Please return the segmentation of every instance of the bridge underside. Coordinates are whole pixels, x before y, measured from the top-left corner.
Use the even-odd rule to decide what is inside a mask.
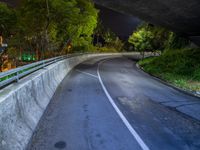
[[[166,27],[169,29],[182,34],[189,36],[195,42],[200,44],[200,1],[198,0],[144,0],[93,0],[99,5],[101,5],[115,10],[126,14],[136,16],[144,20],[152,23],[158,25]]]

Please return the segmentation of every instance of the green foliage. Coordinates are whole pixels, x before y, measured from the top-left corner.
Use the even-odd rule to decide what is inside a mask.
[[[134,45],[136,50],[141,51],[153,51],[160,50],[162,51],[166,49],[178,49],[186,47],[189,43],[189,40],[173,32],[171,32],[166,29],[162,27],[151,25],[145,23],[138,27],[138,28],[129,38],[129,43],[133,44]]]
[[[166,49],[166,44],[169,38],[169,36],[170,32],[166,29],[162,27],[156,26],[151,26],[149,27],[152,34],[153,34],[153,38],[152,45],[153,51],[159,50],[164,51],[162,50]]]
[[[117,37],[115,34],[116,33],[114,33],[109,29],[105,30],[104,28],[104,32],[103,30],[102,36],[107,44],[110,44],[116,41]]]
[[[6,52],[9,56],[9,58],[15,59],[19,57],[19,52],[15,49],[17,48],[11,47],[9,47]]]
[[[0,33],[2,33],[4,37],[7,37],[12,33],[17,20],[15,11],[7,6],[7,5],[1,2],[0,3]]]
[[[113,46],[116,50],[117,52],[121,52],[123,49],[124,44],[123,41],[118,38],[116,38],[116,40],[114,42]]]
[[[193,84],[200,81],[200,59],[199,61],[200,53],[200,49],[193,49],[185,48],[190,44],[189,40],[173,32],[170,32],[164,28],[147,24],[142,24],[129,38],[129,43],[133,44],[136,50],[141,52],[148,51],[156,52],[157,50],[161,50],[161,51],[165,50],[161,56],[148,58],[142,60],[138,63],[144,68],[144,70],[152,74],[162,78],[180,87],[187,88],[193,90],[200,90],[200,85]]]
[[[129,37],[129,43],[133,44],[136,50],[140,51],[141,52],[145,51],[149,51],[153,49],[152,45],[153,39],[154,38],[152,32],[148,30],[145,29],[147,28],[142,28],[140,29],[139,29],[135,32]]]
[[[122,50],[124,45],[124,43],[118,38],[120,37],[116,37],[118,36],[108,28],[106,28],[102,25],[101,21],[98,21],[98,22],[97,26],[95,30],[95,34],[97,37],[96,45],[101,52],[103,51],[108,52],[110,48],[110,52],[114,52],[112,51],[118,52]],[[101,37],[104,41],[104,42],[99,44],[98,42],[98,38]]]
[[[98,12],[95,8],[93,3],[89,0],[51,0],[22,0],[22,3],[20,7],[16,9],[9,8],[6,4],[0,2],[0,31],[5,34],[12,33],[14,28],[14,35],[12,39],[9,39],[9,46],[18,48],[29,49],[33,51],[38,50],[45,54],[45,51],[60,51],[66,48],[67,44],[70,42],[76,51],[77,47],[81,48],[81,51],[85,51],[91,48],[92,42],[92,35],[97,25]]]
[[[82,51],[85,50],[89,50],[90,46],[91,48],[92,38],[92,34],[94,33],[94,29],[95,29],[97,25],[98,11],[94,8],[94,4],[89,0],[77,0],[77,7],[78,7],[80,11],[77,18],[78,20],[78,22],[73,22],[75,23],[70,26],[70,30],[73,32],[68,31],[72,34],[70,36],[72,40],[75,47],[82,47]]]
[[[169,81],[174,84],[181,87],[188,88],[192,90],[196,90],[200,89],[200,85],[194,84],[192,83],[198,83],[200,80],[200,59],[199,61],[200,53],[200,49],[190,49],[185,49],[168,50],[159,57],[153,57],[142,60],[139,63],[144,69],[146,71],[162,78]]]
[[[180,49],[186,47],[188,44],[189,46],[190,41],[189,40],[185,38],[180,36],[177,34],[173,32],[170,32],[168,40],[166,43],[166,49]]]

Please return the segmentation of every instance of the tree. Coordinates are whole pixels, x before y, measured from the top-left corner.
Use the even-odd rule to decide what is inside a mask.
[[[106,43],[109,44],[110,44],[116,41],[117,37],[118,38],[114,32],[113,32],[109,29],[108,29],[104,31],[103,34],[103,38],[104,38]]]
[[[101,20],[99,20],[96,28],[94,33],[95,33],[97,41],[95,41],[99,47],[100,44],[98,44],[99,39],[101,39],[101,47],[102,45],[105,52],[105,48],[108,52],[110,48],[110,51],[121,51],[121,50],[124,45],[124,44],[117,35],[108,28],[105,28],[102,23]]]
[[[168,41],[170,32],[166,29],[162,27],[158,26],[151,25],[149,28],[153,35],[154,36],[152,45],[153,49],[153,51],[160,50],[160,51],[164,51],[166,47],[166,42]]]
[[[140,28],[130,36],[128,42],[129,40],[129,43],[133,44],[136,50],[140,51],[142,54],[144,58],[144,52],[147,51],[151,51],[153,49],[152,44],[154,36],[153,36],[152,32],[145,29],[146,28],[141,28],[140,30]]]
[[[13,31],[16,24],[16,15],[15,11],[11,8],[10,8],[4,3],[0,2],[0,15],[1,13],[0,18],[0,33],[5,37],[3,38],[8,38],[11,34]]]
[[[89,0],[77,0],[77,6],[80,10],[78,18],[77,16],[78,21],[77,25],[74,25],[77,27],[76,31],[78,32],[74,33],[72,40],[73,44],[73,45],[80,49],[87,50],[92,46],[92,36],[97,25],[98,12],[95,8],[93,3]]]
[[[7,42],[9,42],[11,37],[12,37],[11,35],[13,34],[17,20],[16,13],[13,9],[7,6],[7,4],[0,2],[0,15],[1,13],[0,18],[0,34],[3,38],[3,42],[9,43]],[[0,58],[0,71],[3,71],[1,70],[3,63],[2,57],[5,53],[5,49],[2,53],[1,51]]]
[[[61,50],[64,49],[67,44],[71,41],[74,47],[88,47],[91,43],[92,38],[91,37],[96,26],[97,22],[98,11],[94,8],[94,4],[88,0],[68,0],[70,1],[62,0],[53,0],[49,1],[45,0],[38,0],[30,1],[24,0],[20,9],[19,17],[20,19],[20,25],[21,35],[24,39],[26,45],[32,49],[39,49],[43,51],[55,51],[59,49]]]
[[[10,8],[4,3],[0,3],[0,32],[4,34],[4,36],[10,37],[10,33],[14,33],[12,38],[9,39],[9,46],[19,51],[23,49],[27,51],[38,52],[39,50],[40,59],[46,58],[45,53],[53,54],[64,52],[62,49],[65,49],[69,44],[76,49],[87,50],[91,48],[92,42],[92,36],[97,24],[98,12],[95,8],[93,2],[90,0],[32,0],[22,0],[20,7],[14,9]]]
[[[166,49],[180,49],[185,47],[190,44],[190,43],[189,39],[188,39],[173,32],[170,32],[168,38],[167,42],[166,43]]]
[[[129,37],[129,43],[133,44],[136,50],[141,51],[148,51],[155,52],[159,50],[160,51],[162,51],[166,49],[166,45],[168,42],[170,35],[171,32],[170,32],[166,29],[162,27],[161,27],[146,23],[143,23],[143,24],[139,26],[135,32]]]

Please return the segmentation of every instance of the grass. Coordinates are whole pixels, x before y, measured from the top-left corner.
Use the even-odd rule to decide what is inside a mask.
[[[158,57],[154,57],[146,58],[140,61],[139,60],[139,65],[147,72],[158,77],[163,79],[176,86],[181,88],[193,91],[200,91],[200,48],[196,48],[192,49],[188,48],[187,49],[167,50],[160,56]]]

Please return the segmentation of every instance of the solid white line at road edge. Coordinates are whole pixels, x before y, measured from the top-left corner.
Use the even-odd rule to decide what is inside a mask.
[[[103,61],[98,64],[97,73],[99,80],[100,83],[107,97],[114,108],[118,114],[119,116],[122,120],[125,125],[131,133],[138,143],[143,150],[151,150],[148,147],[140,137],[136,131],[135,131],[126,118],[117,106],[111,96],[108,92],[104,84],[100,75],[99,68],[100,70],[100,65],[104,62],[108,60],[105,60]]]

